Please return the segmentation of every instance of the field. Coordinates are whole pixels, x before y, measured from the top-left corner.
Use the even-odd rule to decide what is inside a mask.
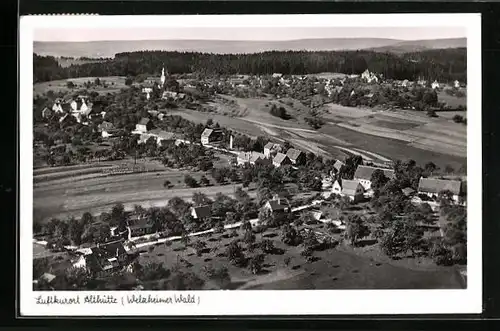
[[[104,175],[101,170],[112,165],[108,164],[101,167],[84,166],[49,168],[36,170],[34,177],[33,205],[34,219],[44,222],[53,217],[65,218],[70,216],[79,217],[85,212],[97,214],[110,210],[115,203],[123,203],[126,209],[132,209],[136,203],[146,207],[167,205],[168,199],[177,196],[183,198],[190,199],[194,192],[202,192],[212,197],[219,192],[230,195],[234,193],[236,186],[230,185],[193,188],[187,188],[184,183],[184,175],[189,174],[199,181],[203,173],[186,170],[170,170],[151,164],[149,172],[118,175]],[[162,186],[167,179],[172,183],[170,189]],[[205,174],[207,178],[213,182],[209,174]]]
[[[191,242],[201,240],[207,245],[201,256],[197,256],[192,248],[186,248],[179,242],[174,242],[169,246],[162,243],[152,246],[152,250],[140,249],[139,263],[157,262],[163,263],[165,267],[170,268],[175,265],[180,271],[190,271],[204,278],[207,282],[204,289],[219,289],[218,285],[208,279],[204,272],[204,266],[219,267],[227,267],[231,277],[231,284],[226,288],[233,289],[250,289],[254,290],[279,289],[287,290],[302,289],[429,289],[462,288],[460,278],[452,268],[444,268],[433,266],[409,267],[396,261],[381,258],[361,256],[360,252],[342,244],[338,247],[313,253],[317,261],[309,262],[301,255],[302,247],[287,246],[281,242],[279,230],[270,230],[256,236],[256,243],[266,238],[272,241],[279,251],[266,255],[262,271],[256,275],[252,274],[248,268],[243,268],[231,265],[226,257],[218,255],[224,252],[229,243],[236,238],[231,238],[227,235],[213,234],[198,238],[191,238]],[[248,257],[261,252],[258,247],[253,253],[245,250],[244,254]],[[242,239],[242,232],[238,230],[238,238]],[[417,264],[421,261],[413,261]]]
[[[38,83],[34,84],[34,95],[41,95],[46,93],[51,90],[56,93],[61,92],[70,92],[74,90],[67,87],[67,82],[69,81],[73,82],[77,86],[73,89],[84,88],[83,84],[89,81],[93,83],[96,77],[84,77],[80,78],[75,78]],[[123,88],[129,87],[125,83],[126,77],[114,76],[109,77],[101,78],[101,82],[105,82],[109,85],[107,87],[99,86],[93,86],[87,89],[88,93],[92,92],[96,92],[100,94],[115,93],[119,91]]]
[[[57,61],[61,67],[68,67],[72,65],[78,65],[90,63],[96,63],[103,62],[103,60],[95,59],[90,60],[86,60],[71,58],[59,58],[61,57],[57,58]]]
[[[466,106],[467,104],[467,98],[465,97],[461,98],[454,96],[449,95],[445,92],[443,91],[439,91],[438,94],[438,101],[444,103],[449,106],[453,108],[455,108],[459,106]],[[466,92],[465,89],[460,89],[465,92]]]

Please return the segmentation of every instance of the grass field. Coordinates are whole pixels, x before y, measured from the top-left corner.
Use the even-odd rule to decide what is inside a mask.
[[[323,251],[313,253],[317,261],[309,262],[300,254],[303,248],[287,246],[281,242],[279,230],[269,230],[256,236],[256,242],[266,239],[271,240],[277,248],[282,249],[282,253],[266,254],[262,272],[256,275],[252,274],[248,268],[243,268],[231,265],[226,257],[218,255],[224,252],[229,243],[236,238],[230,238],[226,235],[211,234],[197,239],[193,238],[191,242],[198,240],[205,242],[207,246],[201,256],[197,256],[192,248],[184,249],[180,242],[175,242],[170,246],[163,244],[156,245],[151,251],[142,248],[139,263],[158,262],[162,263],[167,267],[175,265],[182,271],[190,271],[204,278],[207,282],[204,289],[218,289],[217,285],[207,279],[203,269],[206,266],[217,267],[227,267],[231,277],[230,289],[249,289],[253,290],[262,289],[282,289],[287,290],[302,289],[430,289],[461,288],[461,284],[454,269],[437,267],[409,268],[386,260],[363,256],[349,248],[341,246]],[[252,252],[245,250],[244,254],[248,257],[261,252],[259,248]],[[242,238],[242,232],[238,230],[239,238]],[[289,263],[284,262],[289,259]]]
[[[93,83],[96,77],[83,77],[79,78],[73,78],[65,80],[59,80],[51,81],[47,82],[37,83],[33,85],[34,95],[41,95],[47,93],[50,89],[54,92],[70,92],[77,89],[84,88],[83,84],[90,80]],[[88,93],[95,91],[100,94],[115,93],[119,91],[123,88],[129,87],[125,83],[126,77],[116,76],[107,77],[101,78],[101,82],[106,82],[109,87],[95,86],[87,89]],[[68,81],[72,82],[77,86],[73,89],[69,89],[67,86]]]
[[[467,98],[465,97],[461,98],[454,96],[449,95],[445,92],[444,91],[440,91],[439,93],[438,91],[438,101],[444,103],[449,106],[453,108],[455,108],[459,106],[466,106],[467,104]],[[462,90],[465,92],[464,88]]]
[[[44,178],[34,184],[33,201],[34,219],[44,222],[53,217],[65,218],[70,216],[79,217],[85,212],[97,214],[110,210],[115,203],[123,203],[126,209],[132,209],[136,203],[146,207],[167,205],[168,199],[177,196],[183,198],[190,199],[194,192],[202,192],[212,197],[219,192],[232,195],[236,186],[230,185],[193,188],[187,188],[184,183],[184,175],[189,174],[199,181],[203,173],[184,170],[165,170],[153,172],[106,176],[99,173],[97,169],[91,168],[85,169],[77,168],[72,171],[66,168],[60,173],[52,173],[52,178],[42,175]],[[167,189],[163,185],[165,180],[170,180],[172,187]],[[92,173],[82,173],[82,171],[95,171]],[[205,174],[208,179],[212,180],[209,175]]]

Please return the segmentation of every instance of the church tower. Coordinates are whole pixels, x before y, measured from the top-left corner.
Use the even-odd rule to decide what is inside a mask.
[[[162,86],[163,86],[165,82],[165,71],[163,66],[162,70],[161,79],[160,77],[161,85]]]

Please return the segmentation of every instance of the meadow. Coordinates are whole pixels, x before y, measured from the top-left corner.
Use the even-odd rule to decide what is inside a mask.
[[[36,83],[33,85],[34,95],[41,95],[45,94],[49,91],[52,91],[56,93],[62,92],[65,93],[70,92],[74,90],[84,88],[84,84],[89,81],[93,83],[96,77],[84,77],[80,78],[74,78],[61,80],[57,80],[46,82]],[[101,82],[105,82],[107,85],[107,87],[101,86],[94,86],[94,85],[87,89],[88,93],[96,92],[100,94],[115,93],[119,92],[123,88],[129,88],[125,83],[126,77],[116,76],[109,76],[111,77],[100,78]],[[73,89],[69,88],[67,84],[70,81],[77,85]]]

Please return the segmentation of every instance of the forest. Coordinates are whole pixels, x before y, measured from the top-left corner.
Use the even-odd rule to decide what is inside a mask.
[[[466,48],[454,48],[423,51],[400,54],[382,53],[371,51],[276,51],[247,54],[215,54],[187,52],[145,51],[115,54],[115,58],[93,63],[74,64],[68,67],[61,67],[55,57],[34,55],[34,83],[38,82],[81,77],[134,76],[141,74],[158,75],[164,65],[170,74],[195,73],[210,75],[247,74],[261,75],[280,73],[287,75],[299,75],[326,72],[334,72],[348,74],[360,74],[366,69],[382,75],[387,79],[410,80],[422,79],[449,82],[456,80],[466,83]]]

